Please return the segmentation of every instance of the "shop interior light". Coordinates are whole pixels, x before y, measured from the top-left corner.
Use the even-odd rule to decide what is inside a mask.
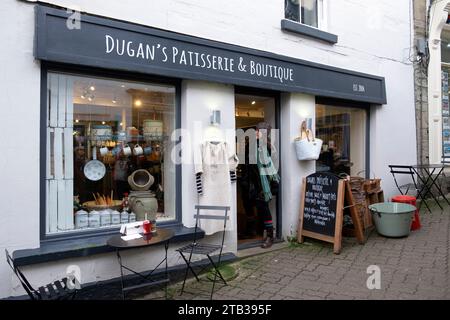
[[[447,46],[447,48],[450,48],[450,43],[448,43]]]
[[[81,96],[82,99],[86,99],[87,93],[88,92],[84,91]]]
[[[75,122],[78,123],[79,123],[79,119],[76,119]]]
[[[140,107],[142,105],[142,101],[138,99],[135,101],[135,106]]]
[[[94,85],[91,84],[89,88],[91,91],[95,91],[95,89],[96,89]]]
[[[102,121],[102,124],[105,125],[107,123],[104,121]]]
[[[115,104],[117,103],[117,99],[115,96],[112,100],[112,103]]]
[[[256,104],[256,101],[252,101],[251,104],[254,105]]]

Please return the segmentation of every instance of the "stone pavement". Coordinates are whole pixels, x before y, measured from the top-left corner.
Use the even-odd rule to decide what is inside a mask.
[[[374,230],[365,245],[358,245],[354,238],[344,238],[342,252],[338,255],[333,254],[332,246],[311,240],[302,245],[290,245],[283,249],[243,259],[231,264],[238,270],[238,275],[225,286],[219,283],[219,288],[214,294],[214,299],[238,300],[279,299],[450,299],[449,280],[450,210],[446,205],[443,212],[436,210],[431,214],[421,213],[422,228],[406,238],[392,239],[381,237]],[[169,297],[173,299],[209,299],[211,282],[198,282],[191,278],[186,286],[187,293],[179,296],[180,283],[172,284],[169,288]],[[381,289],[368,290],[366,283],[369,276],[366,269],[371,265],[377,265],[381,271]],[[161,296],[161,292],[154,292],[141,297],[139,299],[150,299],[157,295]]]

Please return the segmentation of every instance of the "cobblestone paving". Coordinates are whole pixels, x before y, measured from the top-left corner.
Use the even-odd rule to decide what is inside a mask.
[[[254,300],[265,299],[450,299],[449,284],[450,209],[446,206],[443,212],[426,213],[421,214],[422,229],[411,233],[410,237],[398,239],[383,238],[373,231],[365,245],[358,245],[354,238],[344,238],[342,252],[338,255],[333,254],[331,245],[311,241],[303,245],[293,246],[268,253],[243,259],[232,264],[238,271],[238,277],[228,282],[228,286],[219,285],[213,299],[239,300],[246,299]],[[187,293],[179,296],[180,282],[169,286],[169,296],[173,299],[209,299],[211,282],[200,282],[190,279],[186,286]],[[381,289],[368,290],[366,283],[368,276],[367,269],[369,265],[378,265],[381,270]],[[146,295],[142,299],[150,299],[160,292]]]

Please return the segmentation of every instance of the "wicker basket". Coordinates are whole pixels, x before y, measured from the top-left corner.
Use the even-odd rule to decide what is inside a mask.
[[[381,179],[368,179],[364,182],[363,187],[364,191],[369,194],[369,193],[378,192],[381,190]]]

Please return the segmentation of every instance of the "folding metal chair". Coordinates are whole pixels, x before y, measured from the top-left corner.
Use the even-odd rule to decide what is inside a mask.
[[[418,181],[416,181],[415,174],[412,166],[406,165],[388,165],[390,169],[390,173],[391,173],[394,179],[395,184],[402,195],[406,195],[411,190],[415,190],[417,198],[420,198],[430,212],[431,211],[422,194],[421,189],[418,185]],[[404,185],[399,185],[396,175],[406,175],[411,177],[412,183],[402,184]],[[407,189],[404,193],[402,189]]]
[[[42,286],[35,290],[15,263],[14,260],[6,249],[5,250],[7,262],[10,266],[18,278],[29,297],[33,300],[59,300],[74,299],[77,292],[75,288],[70,288],[67,284],[69,280],[66,278],[61,279],[49,284]]]
[[[199,274],[212,264],[214,271],[214,279],[213,281],[210,299],[212,299],[216,282],[218,276],[225,286],[227,284],[219,269],[223,248],[225,236],[226,225],[229,218],[228,213],[231,207],[225,206],[202,206],[198,205],[194,207],[198,211],[194,216],[196,220],[193,242],[176,250],[179,252],[186,264],[186,271],[180,295],[184,293],[185,283],[190,270],[198,282],[199,280]],[[197,234],[199,227],[199,220],[223,220],[223,232],[221,240],[221,244],[211,244],[199,243],[197,240]],[[192,266],[191,259],[194,254],[197,255],[202,255],[207,257],[210,263],[206,266],[202,268],[199,272],[195,272]],[[224,211],[224,215],[212,215],[200,214],[200,210],[219,210]],[[219,251],[217,264],[213,261],[211,254],[218,251]],[[185,254],[189,254],[189,258],[186,258]]]

